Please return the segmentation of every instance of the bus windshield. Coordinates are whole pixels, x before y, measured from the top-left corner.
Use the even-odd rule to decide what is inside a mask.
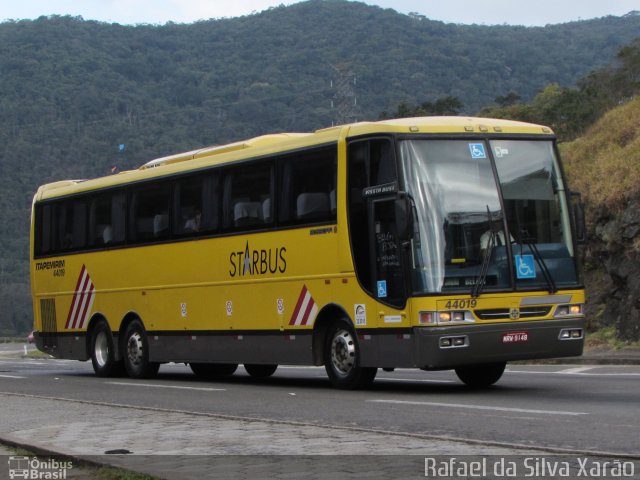
[[[413,295],[444,292],[474,293],[518,289],[545,289],[553,292],[559,287],[577,285],[578,279],[574,260],[569,215],[562,181],[552,142],[528,140],[401,140],[399,151],[402,165],[403,185],[410,197],[414,208],[414,229],[410,262]]]

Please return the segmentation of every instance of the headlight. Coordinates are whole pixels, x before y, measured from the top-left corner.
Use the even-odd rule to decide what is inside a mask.
[[[467,310],[463,311],[423,311],[419,312],[419,323],[423,325],[445,325],[462,323],[475,322],[475,319],[470,311]]]
[[[566,305],[558,305],[555,310],[554,317],[562,317],[583,316],[584,304],[568,304]]]

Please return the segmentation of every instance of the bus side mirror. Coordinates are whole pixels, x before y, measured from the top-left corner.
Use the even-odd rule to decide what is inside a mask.
[[[576,231],[576,243],[582,245],[586,243],[586,231],[585,210],[585,206],[581,198],[581,194],[577,192],[571,192],[570,194],[572,201],[571,203],[572,205],[573,218]]]
[[[397,236],[400,242],[408,242],[411,238],[413,234],[413,226],[412,203],[406,192],[398,192],[398,196],[395,200],[395,216]]]

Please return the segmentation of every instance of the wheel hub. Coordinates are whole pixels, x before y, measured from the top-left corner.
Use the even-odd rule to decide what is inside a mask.
[[[108,341],[107,336],[104,331],[99,331],[96,337],[94,349],[95,353],[95,358],[97,362],[100,367],[104,367],[107,363],[109,358],[109,345]]]
[[[331,351],[331,360],[334,367],[337,372],[343,375],[346,375],[353,369],[355,361],[355,342],[352,336],[348,331],[342,329],[336,332],[332,340]]]
[[[135,332],[129,337],[127,345],[127,353],[129,362],[133,365],[137,365],[140,364],[143,357],[143,347],[142,338],[139,333]]]

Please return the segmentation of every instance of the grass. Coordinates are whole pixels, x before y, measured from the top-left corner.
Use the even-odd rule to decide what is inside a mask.
[[[608,112],[580,138],[572,142],[561,145],[561,151],[571,188],[582,193],[587,201],[593,205],[602,205],[608,207],[622,207],[626,201],[637,196],[640,189],[640,130],[637,123],[640,118],[640,96]]]
[[[46,353],[39,350],[32,350],[27,353],[28,354],[23,356],[24,358],[37,359],[46,359],[53,358],[52,356]]]
[[[609,327],[605,327],[591,333],[587,333],[585,340],[585,346],[588,348],[603,348],[607,349],[620,350],[627,347],[640,348],[640,342],[630,342],[617,339],[615,327],[611,326]]]

